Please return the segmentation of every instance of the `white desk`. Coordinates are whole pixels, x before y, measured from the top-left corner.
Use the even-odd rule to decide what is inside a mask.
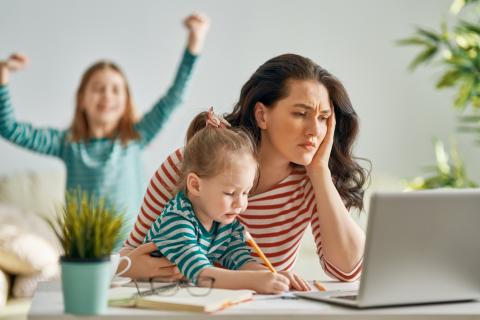
[[[335,319],[387,319],[436,319],[441,316],[446,319],[480,319],[480,302],[474,302],[443,304],[360,310],[326,304],[302,299],[295,300],[278,299],[259,300],[243,303],[213,314],[207,314],[176,312],[169,312],[154,310],[118,308],[109,308],[107,315],[88,317],[77,317],[81,319],[131,319],[135,320],[160,319],[185,319],[190,320],[213,319],[266,319],[270,320]],[[28,319],[35,320],[46,319],[75,319],[75,316],[63,314],[63,301],[61,291],[61,284],[57,282],[45,282],[40,284],[34,296],[31,308],[28,314]],[[329,289],[333,290],[342,289],[356,289],[358,283],[325,282]]]

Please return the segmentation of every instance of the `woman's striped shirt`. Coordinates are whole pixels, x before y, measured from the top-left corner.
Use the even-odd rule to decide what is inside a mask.
[[[131,228],[135,220],[135,216],[141,203],[146,185],[141,154],[143,150],[153,139],[161,129],[174,109],[181,104],[187,88],[197,56],[193,55],[186,49],[172,85],[164,96],[160,98],[135,126],[140,135],[140,139],[131,141],[126,146],[118,139],[100,138],[77,142],[70,141],[70,129],[62,130],[51,128],[37,128],[28,123],[18,122],[15,117],[7,85],[0,86],[0,135],[12,143],[24,148],[43,154],[60,158],[66,165],[66,190],[74,189],[78,187],[96,196],[105,197],[108,203],[112,204],[119,209],[125,209],[128,219],[126,228]]]
[[[236,270],[248,262],[256,261],[251,257],[249,247],[245,244],[244,227],[236,220],[229,224],[221,224],[214,221],[210,231],[206,230],[196,216],[190,200],[180,191],[174,198],[167,203],[162,213],[152,225],[146,237],[144,242],[153,242],[161,253],[169,260],[177,265],[182,274],[196,284],[198,276],[203,269],[213,266],[213,263],[218,263],[227,269]]]
[[[310,224],[317,248],[316,252],[323,270],[331,277],[344,281],[350,281],[358,279],[360,275],[362,263],[358,263],[352,271],[346,272],[341,270],[333,264],[323,255],[322,242],[314,192],[306,171],[302,167],[293,170],[289,176],[266,191],[249,197],[249,203],[247,209],[238,218],[254,239],[276,269],[280,271],[293,269],[297,258],[300,244],[305,231]],[[141,207],[134,228],[125,243],[126,247],[136,247],[141,244],[152,224],[161,213],[165,205],[173,196],[172,192],[177,184],[182,158],[182,150],[179,149],[169,156],[166,161],[162,164],[151,179]],[[261,263],[256,254],[251,254]]]

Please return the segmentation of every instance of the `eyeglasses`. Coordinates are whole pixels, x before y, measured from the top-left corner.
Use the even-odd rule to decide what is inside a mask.
[[[141,286],[138,283],[135,279],[132,279],[134,283],[137,290],[137,295],[141,297],[153,295],[172,296],[176,294],[181,288],[185,288],[188,293],[193,296],[207,296],[211,291],[214,285],[215,279],[211,277],[198,277],[197,280],[198,285],[195,285],[190,282],[186,280],[180,280],[172,282],[161,278],[149,278],[149,288],[144,289],[139,287]]]

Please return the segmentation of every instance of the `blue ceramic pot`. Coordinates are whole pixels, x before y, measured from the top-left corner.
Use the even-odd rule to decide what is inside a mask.
[[[104,314],[107,310],[108,294],[111,272],[110,256],[100,259],[75,259],[62,256],[60,259],[62,284],[62,289],[64,301],[64,309],[65,313],[81,315],[87,315]]]

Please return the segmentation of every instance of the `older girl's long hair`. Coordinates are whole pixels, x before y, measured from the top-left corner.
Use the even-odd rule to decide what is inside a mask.
[[[240,97],[232,112],[224,117],[234,126],[246,128],[254,138],[258,146],[261,141],[261,132],[257,124],[254,111],[256,103],[260,102],[270,108],[274,108],[277,101],[287,97],[289,93],[288,80],[314,80],[324,85],[328,91],[331,103],[334,109],[336,120],[334,139],[329,165],[335,186],[348,209],[353,207],[363,210],[364,185],[368,177],[368,171],[360,166],[352,155],[352,147],[358,132],[358,118],[347,93],[341,82],[331,74],[308,58],[294,54],[284,54],[271,59],[261,65],[244,85],[241,90]]]
[[[131,140],[139,139],[139,133],[135,130],[134,126],[137,120],[137,113],[126,77],[120,68],[112,62],[108,61],[99,61],[88,68],[83,75],[76,93],[76,104],[74,117],[71,126],[71,140],[74,142],[86,141],[91,138],[90,133],[90,128],[86,114],[81,106],[84,94],[90,80],[97,71],[106,70],[110,69],[118,73],[123,79],[125,84],[126,98],[126,109],[118,124],[116,131],[116,138],[119,138],[123,144],[127,144]]]

